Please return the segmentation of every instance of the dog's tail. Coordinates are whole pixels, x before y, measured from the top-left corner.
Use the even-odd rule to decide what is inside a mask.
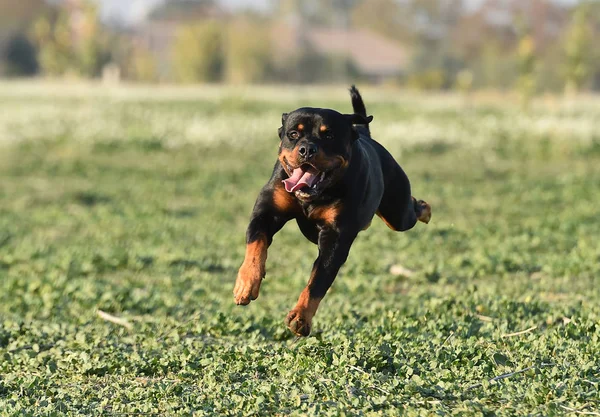
[[[354,113],[359,115],[367,119],[367,114],[365,105],[363,100],[357,88],[353,84],[349,90],[351,97],[351,101]],[[368,124],[363,127],[370,133]]]
[[[351,100],[354,113],[358,114],[366,118],[367,116],[366,108],[364,104],[363,100],[357,88],[353,84],[349,90],[351,95]]]

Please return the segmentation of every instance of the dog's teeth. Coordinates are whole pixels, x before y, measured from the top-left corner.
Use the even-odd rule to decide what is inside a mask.
[[[325,172],[324,171],[321,175],[320,181],[323,181],[325,176]]]

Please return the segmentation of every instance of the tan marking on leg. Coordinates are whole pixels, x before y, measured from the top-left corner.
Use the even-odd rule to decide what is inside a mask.
[[[304,311],[306,317],[312,319],[315,315],[321,301],[321,298],[311,298],[309,293],[309,289],[305,288],[301,294],[299,298],[297,303],[296,308],[301,309]]]
[[[295,308],[290,311],[287,316],[285,322],[289,329],[297,336],[308,336],[310,333],[312,325],[312,320],[317,311],[322,298],[311,298],[310,296],[308,287],[306,287],[301,294],[295,307]]]
[[[376,213],[381,219],[390,229],[394,231],[398,231],[395,227],[388,222],[378,210]]]
[[[258,298],[261,281],[265,275],[265,265],[267,257],[267,240],[265,236],[261,236],[258,240],[247,244],[245,258],[243,263],[239,270],[234,290],[234,296],[236,304],[241,305],[246,305]]]

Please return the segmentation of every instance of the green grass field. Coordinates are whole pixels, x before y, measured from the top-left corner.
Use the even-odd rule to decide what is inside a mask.
[[[256,194],[268,177],[275,162],[281,113],[303,105],[332,107],[347,113],[351,109],[345,88],[247,88],[239,90],[213,87],[187,89],[0,83],[0,415],[448,415],[600,415],[600,98],[540,99],[526,112],[512,98],[418,96],[396,91],[364,88],[363,93],[369,113],[375,116],[371,131],[397,158],[412,180],[413,193],[433,205],[433,221],[405,233],[393,233],[378,219],[356,240],[347,262],[314,319],[312,336],[297,341],[282,323],[308,279],[317,251],[290,222],[274,239],[259,300],[244,308],[233,304],[232,287],[244,253],[245,230]],[[99,310],[125,320],[128,327],[100,318]],[[413,273],[391,274],[390,267],[400,265]]]

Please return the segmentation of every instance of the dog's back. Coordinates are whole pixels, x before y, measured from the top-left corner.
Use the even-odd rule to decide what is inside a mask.
[[[421,208],[413,198],[411,194],[411,188],[409,178],[398,163],[385,147],[373,139],[368,125],[354,125],[359,135],[356,145],[362,147],[370,155],[376,154],[378,161],[377,165],[382,173],[384,188],[377,213],[392,230],[399,231],[404,231],[412,228],[420,215]],[[366,106],[357,88],[353,85],[350,89],[351,101],[354,113],[366,117]]]

